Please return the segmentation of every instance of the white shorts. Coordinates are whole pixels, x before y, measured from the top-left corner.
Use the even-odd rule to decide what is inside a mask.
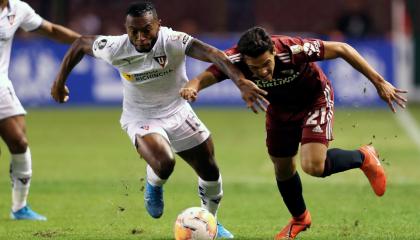
[[[21,115],[25,115],[26,113],[25,109],[24,109],[16,95],[13,87],[11,83],[10,84],[2,85],[0,87],[0,120],[1,120],[14,116]]]
[[[177,112],[169,117],[163,118],[140,119],[121,125],[124,131],[125,129],[134,146],[136,141],[136,135],[144,136],[148,134],[155,133],[162,135],[170,144],[174,152],[181,152],[192,148],[204,142],[210,135],[209,131],[196,115],[189,104],[187,104]]]

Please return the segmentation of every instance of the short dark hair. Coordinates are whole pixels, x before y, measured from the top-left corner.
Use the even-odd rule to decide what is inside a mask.
[[[156,10],[154,6],[151,2],[147,1],[143,1],[141,2],[137,2],[131,3],[129,7],[126,12],[126,15],[129,15],[133,17],[139,17],[149,12],[151,12],[155,18],[157,18],[157,14]]]
[[[238,43],[237,49],[242,55],[246,55],[252,57],[257,57],[266,52],[267,51],[273,52],[274,48],[273,41],[272,43],[271,37],[264,28],[260,27],[253,27],[245,32],[241,37]]]

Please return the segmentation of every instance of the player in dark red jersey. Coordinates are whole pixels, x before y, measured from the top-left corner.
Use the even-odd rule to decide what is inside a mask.
[[[334,106],[334,96],[331,83],[314,61],[342,58],[363,74],[373,83],[382,99],[387,102],[390,108],[395,112],[394,102],[404,109],[406,100],[401,94],[407,92],[396,88],[389,83],[366,62],[355,49],[345,43],[324,41],[313,39],[304,39],[285,36],[269,36],[263,28],[255,27],[243,34],[236,46],[226,51],[231,60],[239,67],[247,78],[252,80],[256,85],[268,93],[265,97],[270,103],[266,111],[266,128],[267,134],[266,143],[270,157],[274,165],[276,178],[279,191],[292,217],[289,223],[276,235],[276,239],[294,239],[298,233],[307,229],[311,224],[311,217],[303,199],[301,181],[295,167],[299,143],[301,143],[301,167],[307,173],[316,177],[326,177],[332,174],[359,167],[367,177],[376,195],[381,196],[386,192],[386,177],[375,150],[372,145],[365,145],[356,150],[328,149],[329,141],[333,140],[332,133]],[[180,91],[181,96],[190,101],[196,100],[198,91],[228,77],[213,65],[207,70],[191,81]],[[254,97],[253,102],[264,110],[265,103]]]

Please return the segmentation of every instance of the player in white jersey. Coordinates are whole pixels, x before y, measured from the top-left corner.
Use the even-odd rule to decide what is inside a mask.
[[[175,161],[173,151],[183,158],[198,174],[199,193],[202,206],[207,209],[215,215],[223,194],[222,185],[222,179],[214,157],[214,149],[212,139],[208,130],[195,114],[188,103],[180,97],[179,91],[187,81],[185,61],[186,56],[214,63],[218,66],[238,85],[247,90],[243,97],[248,99],[261,97],[264,92],[245,79],[229,60],[224,53],[184,33],[175,31],[169,28],[161,26],[155,9],[150,2],[133,3],[127,11],[126,24],[127,34],[119,36],[83,36],[72,45],[62,63],[60,70],[50,93],[57,102],[66,102],[68,98],[68,90],[65,85],[67,76],[76,64],[87,54],[91,55],[104,60],[115,67],[120,73],[124,90],[123,111],[120,121],[122,128],[126,131],[141,157],[147,162],[147,178],[145,192],[145,201],[146,209],[152,217],[159,218],[163,213],[163,185],[174,170]],[[234,238],[231,233],[218,223],[218,237],[225,238]]]
[[[31,156],[26,136],[25,111],[16,95],[13,87],[8,75],[8,71],[13,37],[19,27],[26,31],[32,31],[55,40],[65,43],[71,43],[80,36],[78,33],[59,25],[54,24],[41,18],[28,4],[19,0],[0,0],[0,135],[5,142],[11,154],[10,174],[12,182],[12,210],[10,215],[12,219],[42,220],[46,220],[45,216],[40,215],[35,212],[27,205],[27,201],[32,173],[31,160]]]

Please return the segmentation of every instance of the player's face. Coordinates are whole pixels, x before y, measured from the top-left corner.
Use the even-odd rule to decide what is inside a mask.
[[[138,52],[149,52],[153,47],[157,39],[160,26],[160,20],[159,20],[153,16],[152,12],[149,12],[139,17],[133,17],[128,15],[126,19],[126,28],[128,36],[130,41],[135,47]]]
[[[266,52],[255,58],[244,55],[244,60],[250,70],[254,75],[260,79],[268,81],[271,81],[273,77],[274,70],[275,64],[274,53],[270,52],[271,51],[266,51]]]

